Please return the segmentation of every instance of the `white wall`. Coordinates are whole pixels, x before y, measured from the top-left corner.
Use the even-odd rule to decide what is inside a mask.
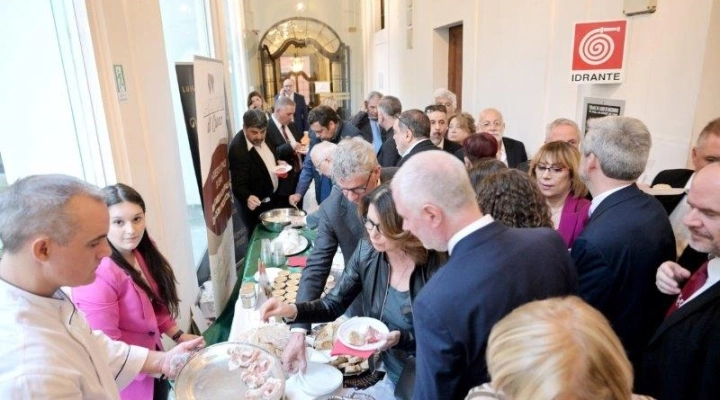
[[[413,50],[405,50],[405,1],[386,2],[388,9],[387,43],[375,47],[366,62],[366,66],[376,66],[379,60],[390,60],[387,70],[371,76],[373,80],[365,86],[372,87],[378,84],[378,74],[385,74],[391,92],[402,100],[404,108],[420,108],[428,104],[433,91],[446,79],[446,53],[434,53],[432,49],[443,48],[435,29],[459,23],[463,23],[463,108],[476,116],[481,109],[494,106],[503,112],[507,125],[506,135],[523,140],[531,156],[543,142],[545,124],[559,116],[580,119],[583,97],[602,97],[626,100],[625,115],[637,117],[646,123],[654,136],[647,176],[651,177],[661,169],[684,167],[687,163],[692,137],[709,119],[720,114],[720,97],[717,90],[720,73],[718,0],[658,0],[658,10],[653,14],[629,17],[625,83],[617,85],[576,85],[569,82],[573,32],[575,22],[623,19],[623,0],[476,0],[413,0],[415,45]],[[363,30],[373,41],[379,37],[363,25]],[[710,25],[711,11],[714,23]]]

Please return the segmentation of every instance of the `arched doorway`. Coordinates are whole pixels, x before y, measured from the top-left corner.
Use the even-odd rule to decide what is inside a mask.
[[[325,97],[333,96],[337,102],[338,110],[344,119],[349,119],[349,102],[350,75],[349,66],[350,48],[342,42],[339,36],[330,26],[314,18],[297,17],[280,21],[267,30],[260,41],[261,67],[264,90],[269,104],[282,85],[282,81],[288,78],[295,80],[297,92],[305,96],[307,103],[313,106],[319,104]]]

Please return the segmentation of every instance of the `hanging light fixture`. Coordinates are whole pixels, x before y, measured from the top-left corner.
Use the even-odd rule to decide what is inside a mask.
[[[291,62],[291,68],[292,72],[297,73],[301,72],[304,68],[304,64],[303,60],[299,57],[298,57],[297,53],[296,53]]]

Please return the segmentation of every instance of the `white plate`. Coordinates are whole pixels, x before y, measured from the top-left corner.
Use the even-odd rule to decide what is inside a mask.
[[[389,334],[389,329],[382,321],[368,317],[355,317],[347,321],[340,326],[337,337],[343,344],[352,349],[361,351],[376,350],[384,346],[387,339],[383,339],[378,342],[361,346],[356,346],[349,343],[349,335],[351,331],[357,331],[363,334],[365,334],[370,326],[379,331],[381,335],[385,335]]]
[[[683,194],[685,190],[684,188],[649,188],[645,190],[643,190],[647,193],[654,196],[677,195]]]
[[[301,389],[307,394],[313,396],[323,396],[334,392],[342,386],[343,378],[342,373],[333,367],[328,365],[312,362],[308,362],[305,374],[298,374],[297,379],[300,384]]]
[[[317,363],[326,364],[331,361],[330,350],[316,350],[311,347],[306,347],[306,357],[307,361]]]
[[[274,168],[274,172],[277,174],[284,173],[286,173],[292,170],[292,166],[288,164],[284,165],[279,165]]]
[[[269,267],[271,268],[266,268],[266,272],[268,277],[268,279],[271,285],[275,280],[275,279],[278,275],[278,273],[283,269],[279,268]],[[259,272],[258,270],[253,276],[256,282],[259,282]]]

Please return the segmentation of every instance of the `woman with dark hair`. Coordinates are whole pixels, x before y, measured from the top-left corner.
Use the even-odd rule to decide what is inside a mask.
[[[154,350],[162,350],[161,333],[179,343],[198,337],[185,333],[177,326],[175,319],[179,313],[179,298],[177,294],[175,276],[168,262],[151,240],[145,226],[145,203],[138,192],[125,184],[116,184],[103,189],[110,216],[110,227],[107,236],[112,252],[111,256],[103,258],[96,271],[96,279],[91,285],[72,288],[72,298],[79,309],[83,311],[92,329],[103,331],[110,338]],[[121,399],[167,399],[169,388],[167,381],[155,380],[152,376],[141,374],[121,391]]]
[[[457,143],[462,144],[466,138],[475,134],[475,121],[471,114],[464,112],[452,115],[448,120],[448,128],[447,139]]]
[[[270,298],[261,308],[261,314],[264,321],[273,316],[291,318],[296,322],[318,322],[331,321],[341,316],[356,297],[362,293],[363,307],[367,316],[378,319],[385,323],[391,331],[387,337],[387,343],[382,349],[381,357],[391,382],[396,385],[408,358],[415,355],[415,346],[412,302],[428,280],[446,260],[446,254],[426,250],[418,238],[402,229],[403,219],[396,211],[389,186],[382,185],[363,198],[359,208],[369,237],[361,239],[335,287],[322,299],[291,305]]]
[[[477,162],[483,159],[496,159],[498,150],[498,142],[492,135],[486,132],[482,132],[469,136],[463,141],[464,161],[467,168],[469,169]]]
[[[585,227],[591,202],[586,197],[588,190],[580,179],[579,172],[580,152],[573,146],[561,140],[544,144],[531,162],[529,173],[532,179],[537,182],[539,188],[545,199],[550,210],[553,226],[561,234],[569,249]]]
[[[475,190],[478,195],[478,204],[484,214],[489,214],[496,220],[507,226],[521,228],[544,227],[553,227],[546,201],[536,184],[527,174],[515,169],[505,169],[487,176],[479,184],[475,186]]]
[[[260,92],[256,91],[253,91],[248,94],[247,105],[248,109],[257,109],[265,112],[266,114],[271,113],[271,109]]]

